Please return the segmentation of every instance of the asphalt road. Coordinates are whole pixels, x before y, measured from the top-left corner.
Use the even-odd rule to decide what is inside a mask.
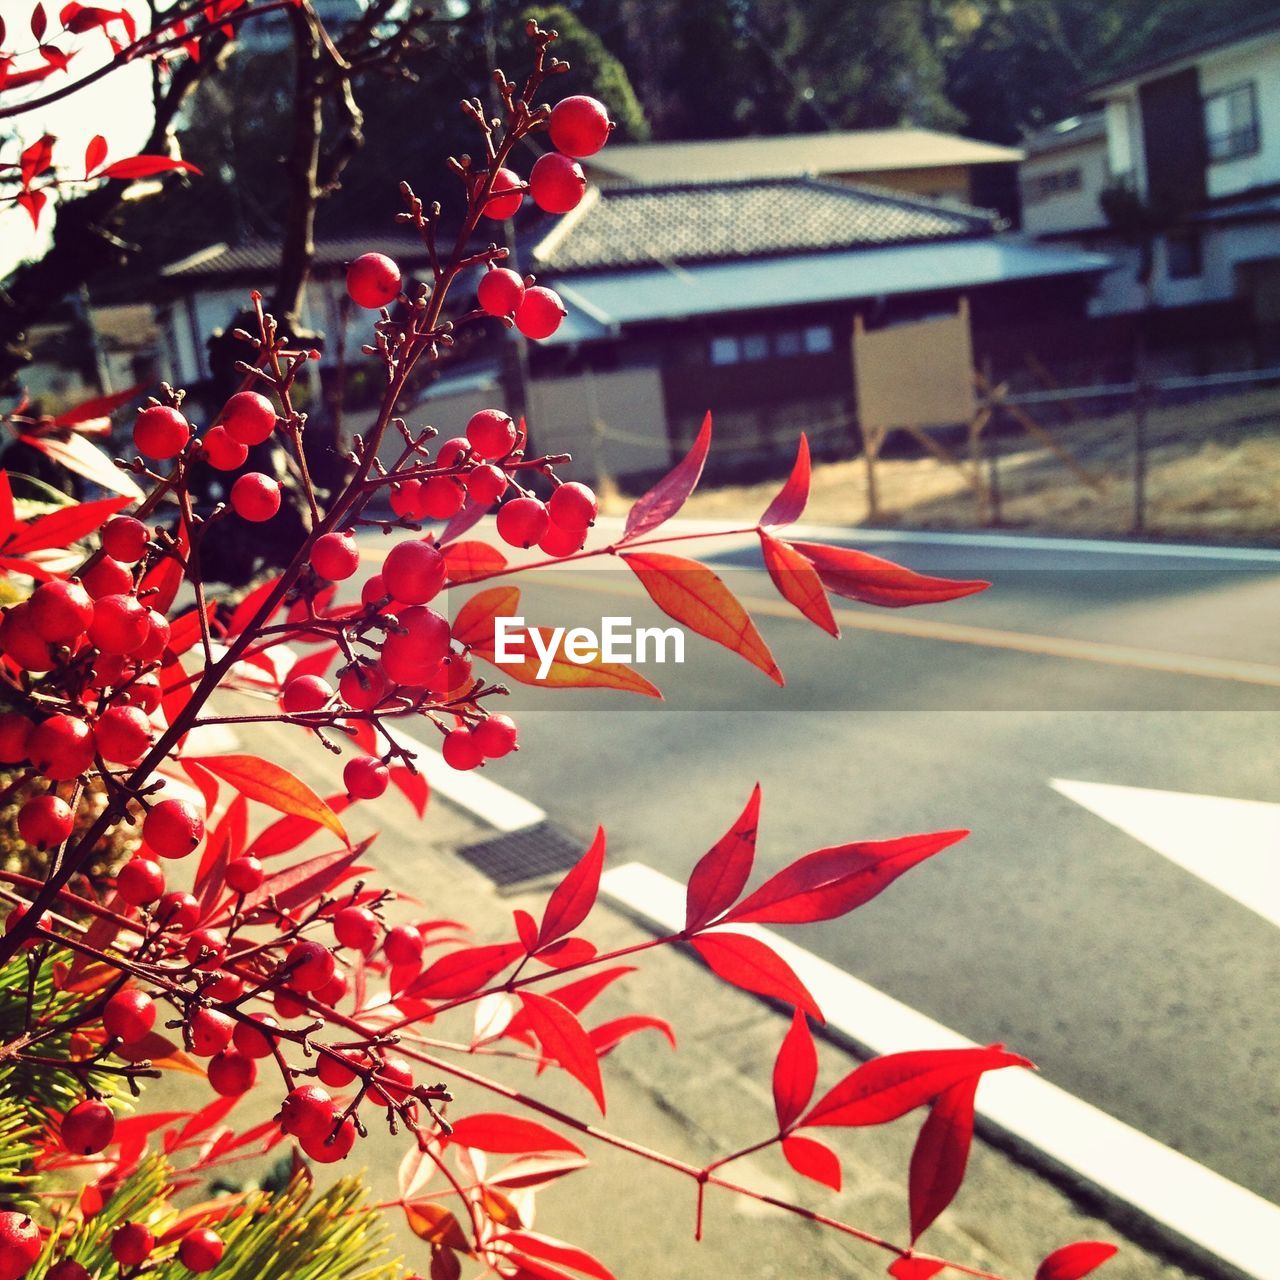
[[[520,719],[522,750],[487,774],[542,806],[561,826],[584,835],[604,823],[613,858],[641,860],[681,880],[738,813],[756,779],[765,787],[757,876],[824,845],[963,825],[972,837],[912,872],[853,916],[800,930],[797,940],[858,977],[977,1041],[1003,1040],[1033,1058],[1050,1080],[1232,1179],[1280,1203],[1278,1083],[1280,939],[1276,926],[1051,788],[1051,778],[1280,802],[1280,563],[1087,552],[1065,546],[904,544],[870,547],[922,570],[994,579],[990,593],[908,612],[848,607],[844,638],[835,642],[782,605],[749,546],[721,548],[715,567],[745,601],[763,603],[756,620],[789,680],[780,690],[739,658],[693,636],[683,665],[643,668],[667,695],[665,704],[621,694],[517,689],[509,703]],[[523,608],[531,622],[592,625],[609,613],[651,626],[660,619],[623,568],[529,576]],[[1220,834],[1223,857],[1235,851],[1229,817]]]

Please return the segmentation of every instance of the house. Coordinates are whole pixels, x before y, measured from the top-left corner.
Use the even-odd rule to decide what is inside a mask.
[[[953,404],[915,422],[960,421],[966,416],[973,362],[990,359],[997,371],[1041,344],[1051,349],[1082,322],[1092,285],[1111,264],[1107,257],[998,234],[990,212],[879,189],[791,177],[593,189],[534,249],[533,270],[561,294],[569,314],[555,336],[531,349],[533,425],[555,424],[548,436],[613,476],[660,470],[689,443],[708,407],[748,470],[793,453],[797,433],[804,428],[820,454],[850,454],[856,448],[858,416],[870,410],[855,372],[864,336],[901,326],[899,382],[918,403]],[[951,399],[933,394],[944,381]]]
[[[1004,217],[1017,220],[1015,170],[1023,155],[1019,150],[920,128],[894,128],[683,142],[613,145],[582,162],[589,181],[597,186],[668,185],[699,181],[812,177],[848,184],[870,184],[934,199],[950,198],[971,205],[994,208]]]
[[[1092,86],[1088,96],[1104,111],[1108,165],[1114,180],[1129,187],[1154,233],[1150,298],[1166,333],[1207,334],[1240,340],[1280,332],[1280,13],[1271,5],[1270,12],[1213,33],[1199,33],[1141,65],[1129,67]]]

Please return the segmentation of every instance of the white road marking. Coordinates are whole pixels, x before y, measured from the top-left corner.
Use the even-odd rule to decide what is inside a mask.
[[[1257,1280],[1280,1280],[1280,1253],[1273,1247],[1280,1238],[1280,1208],[1026,1070],[1003,1070],[984,1077],[978,1092],[978,1112],[994,1125],[1108,1195],[1134,1208],[1158,1227],[1197,1246]],[[789,963],[822,1007],[829,1024],[874,1055],[928,1048],[970,1047],[972,1042],[767,929],[751,928]],[[661,873],[635,862],[606,871],[601,886],[607,897],[664,932],[678,932],[684,925],[684,887]]]
[[[1280,928],[1280,804],[1100,783],[1052,779],[1054,789]]]

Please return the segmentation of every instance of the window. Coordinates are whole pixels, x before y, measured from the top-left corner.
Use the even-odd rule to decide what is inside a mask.
[[[739,363],[742,358],[740,341],[735,337],[727,337],[723,336],[712,338],[710,349],[710,357],[712,365],[723,366]]]
[[[1204,118],[1208,156],[1211,162],[1222,162],[1257,153],[1261,144],[1257,111],[1256,87],[1253,81],[1207,96],[1204,101]]]
[[[804,350],[806,354],[822,354],[831,352],[834,348],[834,336],[831,327],[827,325],[809,326],[804,330],[803,339]]]
[[[1197,231],[1180,231],[1169,233],[1166,238],[1167,273],[1170,280],[1177,280],[1199,277],[1202,273],[1201,237]]]
[[[1024,179],[1023,186],[1024,200],[1028,203],[1038,203],[1058,195],[1081,191],[1083,184],[1082,171],[1078,166],[1030,176]]]
[[[782,358],[787,358],[799,356],[803,349],[803,338],[800,330],[785,330],[778,333],[775,340],[775,350],[777,355]]]
[[[767,336],[762,334],[747,335],[742,340],[742,358],[746,361],[760,361],[766,359],[769,353],[769,342]]]

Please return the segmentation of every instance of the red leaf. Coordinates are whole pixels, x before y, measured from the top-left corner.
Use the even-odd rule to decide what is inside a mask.
[[[145,384],[140,383],[124,390],[85,401],[55,418],[54,423],[59,426],[71,426],[97,418],[108,416],[116,410],[132,401],[144,388]],[[101,142],[101,137],[94,140]]]
[[[742,813],[732,827],[699,862],[691,875],[687,890],[685,932],[695,932],[732,905],[746,884],[752,868],[758,830],[761,789],[757,783]]]
[[[675,621],[737,653],[780,685],[785,683],[769,649],[744,608],[716,574],[699,562],[663,553],[631,553],[621,556],[636,575],[655,604]]]
[[[699,935],[690,942],[716,974],[732,984],[761,995],[782,1000],[809,1013],[819,1021],[824,1021],[823,1015],[811,995],[789,966],[766,944],[746,935],[728,932],[715,932]]]
[[[513,916],[519,938],[527,953],[532,953],[537,944],[538,925],[530,913],[522,909],[518,908],[513,911]]]
[[[22,191],[16,197],[16,202],[29,214],[33,227],[38,228],[41,213],[47,202],[47,194],[43,191]]]
[[[47,16],[43,4],[37,4],[31,15],[30,24],[31,32],[37,42],[42,42],[47,28]]]
[[[981,580],[954,580],[925,576],[891,562],[858,550],[797,541],[789,544],[813,564],[823,584],[835,594],[869,604],[885,607],[900,607],[951,600],[985,590],[991,583]]]
[[[596,901],[605,852],[606,838],[603,828],[598,828],[592,843],[587,852],[570,870],[552,893],[544,912],[538,936],[538,946],[543,947],[572,932],[586,918]]]
[[[34,179],[50,168],[52,164],[53,146],[56,140],[53,135],[46,134],[23,150],[19,160],[22,186],[24,190],[28,189]]]
[[[558,1240],[532,1231],[519,1230],[505,1233],[499,1238],[505,1243],[514,1247],[517,1253],[529,1257],[538,1258],[565,1266],[600,1280],[615,1280],[613,1274],[589,1253]]]
[[[93,502],[72,504],[36,518],[17,534],[6,548],[6,552],[19,555],[56,547],[66,547],[100,528],[110,516],[129,504],[129,499],[117,497]]]
[[[887,1123],[930,1101],[955,1084],[988,1071],[1014,1066],[1031,1067],[1031,1062],[998,1046],[957,1049],[911,1051],[879,1057],[858,1067],[824,1095],[802,1120],[803,1126],[861,1126]]]
[[[0,90],[11,91],[43,80],[60,68],[51,63],[42,66],[29,68],[20,72],[6,72],[7,60],[0,57]]]
[[[469,995],[480,989],[502,970],[525,954],[521,943],[513,942],[460,949],[440,958],[406,988],[405,994],[409,997],[447,999]]]
[[[904,1256],[896,1259],[887,1269],[888,1273],[897,1280],[929,1280],[945,1267],[945,1263],[933,1260]]]
[[[619,1044],[624,1038],[646,1029],[656,1029],[667,1039],[673,1049],[677,1046],[675,1034],[669,1023],[662,1019],[647,1015],[626,1015],[590,1029],[588,1037],[598,1057],[603,1057]]]
[[[227,628],[227,636],[232,637],[240,636],[281,581],[278,575],[258,585],[235,608]],[[279,602],[267,617],[262,620],[264,624],[273,619],[280,606]]]
[[[809,853],[776,874],[724,917],[724,922],[805,923],[834,918],[852,910],[878,895],[902,874],[920,862],[963,839],[969,833],[963,829],[904,837],[885,841],[858,842]]]
[[[760,529],[758,533],[761,542],[764,565],[779,593],[808,619],[838,639],[840,633],[822,582],[812,564],[787,544]]]
[[[338,645],[331,645],[322,648],[297,660],[289,670],[289,679],[306,675],[324,676],[339,651]]]
[[[3,545],[18,526],[12,491],[7,471],[0,470],[0,545]]]
[[[1042,1261],[1036,1272],[1035,1280],[1078,1280],[1104,1263],[1117,1253],[1117,1245],[1098,1241],[1080,1241],[1065,1246],[1051,1253]]]
[[[462,509],[449,520],[437,538],[437,545],[441,547],[459,537],[477,524],[489,512],[489,505],[476,503],[468,499]]]
[[[52,461],[70,471],[112,492],[124,495],[133,501],[142,501],[145,495],[128,474],[117,468],[106,453],[80,434],[72,433],[65,439],[49,436],[20,436],[21,441],[45,454]]]
[[[409,801],[419,817],[423,816],[427,807],[430,793],[429,785],[424,775],[417,773],[403,765],[392,765],[389,770],[391,783],[396,786]]]
[[[651,489],[635,502],[628,514],[621,542],[626,542],[661,525],[681,508],[699,481],[710,445],[712,426],[711,415],[709,411],[705,416],[696,440],[684,459]]]
[[[288,816],[278,820],[263,830],[247,851],[260,858],[268,858],[292,851],[298,847],[307,839],[322,828],[318,821],[297,817]],[[350,798],[343,792],[326,798],[326,802],[332,811],[341,812],[351,804]]]
[[[243,794],[235,794],[226,812],[208,837],[194,880],[193,886],[197,891],[204,885],[216,868],[224,869],[227,862],[243,852],[247,836],[248,806]],[[211,895],[206,902],[206,906],[211,905],[213,899]],[[222,878],[219,874],[215,879],[220,883]]]
[[[163,173],[176,171],[189,172],[202,177],[202,171],[189,162],[158,155],[138,155],[114,162],[103,170],[100,176],[108,179],[133,180],[151,177]]]
[[[196,762],[249,798],[280,812],[314,821],[326,827],[346,841],[347,836],[342,824],[332,809],[304,783],[287,770],[273,762],[249,754],[231,754],[213,757],[196,758]]]
[[[522,1156],[507,1163],[497,1174],[488,1176],[487,1185],[513,1189],[541,1186],[584,1167],[587,1162],[585,1157],[568,1155],[556,1156],[534,1154]]]
[[[548,994],[572,1013],[579,1014],[604,990],[615,981],[625,975],[635,971],[633,966],[619,966],[584,977],[551,990]],[[507,1036],[520,1035],[529,1029],[529,1018],[523,1009],[516,1012],[501,1033]]]
[[[838,1157],[830,1148],[814,1139],[793,1135],[783,1139],[781,1144],[782,1152],[788,1163],[796,1172],[836,1191],[840,1191],[842,1184],[842,1171]]]
[[[492,651],[495,643],[494,618],[518,616],[520,593],[516,587],[502,586],[481,591],[469,599],[461,606],[451,627],[453,638],[462,644]]]
[[[593,1097],[602,1115],[606,1112],[604,1090],[597,1056],[589,1038],[577,1018],[563,1005],[551,998],[528,991],[519,991],[518,995],[532,1030],[537,1037],[544,1055],[559,1065],[584,1086]]]
[[[150,607],[166,614],[171,608],[184,579],[183,565],[178,557],[167,556],[143,575],[138,594]],[[180,524],[177,531],[177,549],[181,557],[189,551],[189,537],[184,524]]]
[[[537,959],[542,963],[552,968],[567,968],[586,963],[596,955],[596,946],[585,938],[575,937],[568,937],[552,944],[538,952]]]
[[[910,1163],[909,1198],[912,1245],[953,1200],[963,1180],[973,1136],[975,1096],[980,1077],[976,1076],[946,1088],[934,1103],[918,1135]]]
[[[346,878],[342,873],[349,868],[366,852],[371,839],[367,839],[353,848],[323,854],[272,874],[265,879],[258,889],[245,897],[244,910],[249,911],[273,896],[278,906],[286,910],[309,904],[325,892],[334,888]]]
[[[797,454],[792,471],[786,483],[773,500],[759,521],[761,527],[779,526],[794,523],[802,515],[809,496],[811,468],[810,463],[810,453],[806,435],[802,432],[799,439]]]
[[[802,1012],[796,1010],[790,1027],[783,1041],[775,1062],[772,1082],[776,1113],[780,1132],[787,1131],[801,1115],[811,1099],[816,1079],[818,1063],[816,1048],[807,1020]]]
[[[86,177],[91,176],[105,161],[108,151],[108,145],[106,139],[101,135],[95,135],[86,146],[85,163]]]
[[[630,667],[620,663],[606,662],[599,656],[584,662],[571,662],[561,649],[557,649],[545,674],[539,674],[541,663],[535,651],[535,643],[528,633],[531,629],[540,631],[544,648],[551,644],[551,634],[549,628],[516,628],[511,634],[514,642],[510,648],[523,654],[519,659],[498,661],[491,637],[486,645],[474,644],[473,649],[476,654],[494,665],[507,676],[522,683],[544,688],[602,688],[628,692],[661,699],[661,693],[651,682]]]
[[[539,1123],[521,1116],[498,1113],[476,1113],[451,1122],[453,1133],[449,1140],[453,1144],[498,1154],[519,1154],[549,1152],[567,1152],[583,1157],[585,1152],[569,1139]]]
[[[201,637],[200,612],[196,608],[185,613],[171,623],[171,633],[167,648],[169,653],[175,657],[179,657],[191,650]],[[210,622],[218,610],[216,602],[211,601],[206,604],[205,618]]]
[[[454,585],[464,584],[478,578],[500,572],[507,566],[507,561],[500,551],[487,543],[479,541],[465,541],[448,546],[444,551],[448,582]]]

